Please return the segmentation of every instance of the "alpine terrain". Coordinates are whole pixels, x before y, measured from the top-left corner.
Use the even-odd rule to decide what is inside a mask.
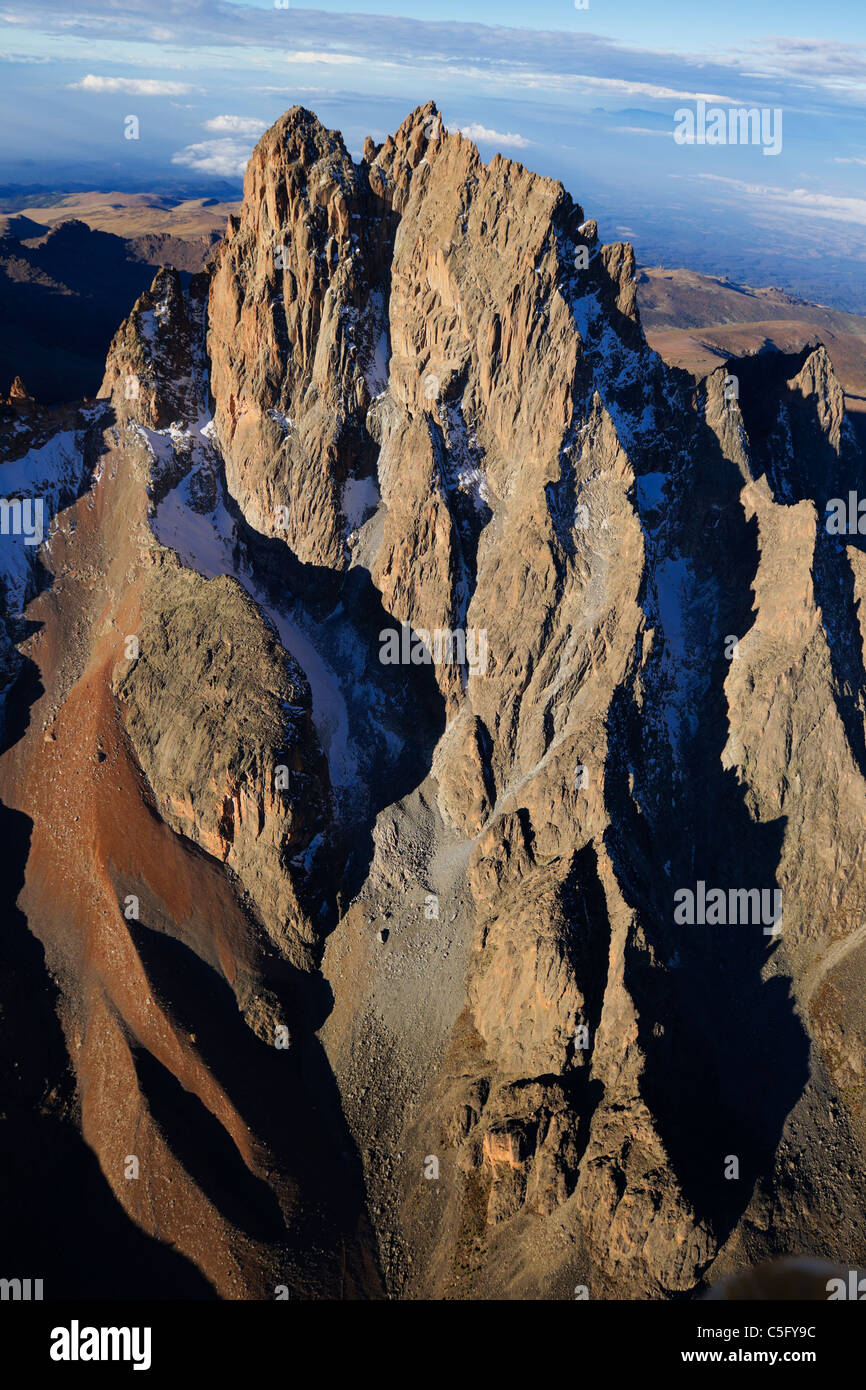
[[[688,1299],[773,1255],[866,1264],[866,1182],[866,544],[866,466],[831,359],[821,343],[722,358],[700,378],[664,362],[643,337],[632,246],[608,244],[561,184],[498,155],[488,162],[427,103],[359,161],[310,111],[294,106],[261,137],[247,168],[243,203],[202,272],[162,267],[115,333],[96,400],[39,406],[20,377],[0,408],[0,655],[4,924],[0,945],[0,1156],[5,1264],[45,1270],[45,1297],[453,1299]]]

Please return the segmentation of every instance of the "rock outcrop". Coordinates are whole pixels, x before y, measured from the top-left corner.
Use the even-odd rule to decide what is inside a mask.
[[[59,517],[45,592],[24,595],[43,632],[19,642],[46,686],[2,770],[4,797],[35,824],[20,903],[61,985],[60,1011],[81,1099],[81,1129],[125,1209],[151,1237],[171,1241],[223,1296],[271,1296],[277,1282],[307,1296],[482,1297],[684,1297],[762,1258],[803,1251],[857,1265],[865,1259],[857,1214],[864,1199],[862,833],[866,788],[866,560],[849,493],[866,492],[866,471],[825,349],[731,360],[696,385],[648,349],[638,320],[632,247],[606,244],[561,184],[498,156],[489,163],[427,103],[355,164],[339,135],[296,107],[261,137],[210,278],[162,271],[114,338],[101,395],[103,452],[90,491]],[[69,834],[48,793],[60,759],[82,827]],[[123,1185],[122,1157],[140,1149],[150,1186]],[[211,1183],[199,1160],[212,1138],[226,1163]],[[276,1120],[262,1089],[286,1084]],[[262,1071],[248,1098],[244,1067]]]

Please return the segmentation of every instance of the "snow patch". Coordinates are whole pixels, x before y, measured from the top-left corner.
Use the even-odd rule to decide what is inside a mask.
[[[389,363],[390,359],[389,344],[386,324],[387,320],[383,295],[380,289],[371,294],[370,307],[370,319],[373,325],[378,324],[382,325],[374,345],[371,359],[365,371],[365,378],[371,397],[375,399],[387,390],[389,379]]]
[[[40,447],[31,449],[19,458],[0,464],[0,496],[11,499],[18,498],[41,499],[43,506],[43,531],[47,532],[56,514],[75,500],[83,483],[85,466],[79,438],[74,431],[60,431]],[[7,591],[7,603],[10,613],[20,613],[35,591],[34,580],[38,545],[26,545],[24,535],[0,534],[0,574],[5,582]]]
[[[269,417],[275,421],[280,427],[286,437],[295,427],[292,419],[274,408],[268,411]]]
[[[341,505],[349,530],[354,531],[360,528],[369,515],[377,508],[382,499],[376,479],[370,477],[362,479],[350,478],[344,483]]]

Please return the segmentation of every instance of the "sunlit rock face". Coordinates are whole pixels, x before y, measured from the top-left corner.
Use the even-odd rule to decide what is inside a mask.
[[[671,1297],[693,1294],[761,1259],[805,1248],[832,1261],[862,1262],[863,831],[866,753],[861,459],[825,349],[732,360],[696,385],[648,349],[638,318],[632,248],[605,244],[563,187],[447,132],[431,102],[357,162],[311,112],[294,107],[261,138],[210,276],[162,271],[115,335],[98,403],[64,422],[9,401],[1,425],[9,480],[47,503],[41,571],[5,536],[0,671],[8,718],[0,796],[22,828],[15,899],[55,981],[62,1034],[51,1060],[61,1125],[95,1155],[102,1181],[141,1236],[145,1276],[183,1296],[200,1284],[222,1297],[575,1297]]]

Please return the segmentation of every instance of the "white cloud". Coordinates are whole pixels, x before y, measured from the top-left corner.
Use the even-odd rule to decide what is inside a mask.
[[[459,127],[461,133],[468,138],[477,142],[494,143],[503,147],[526,148],[533,144],[530,140],[516,133],[502,133],[489,129],[478,123],[470,123]]]
[[[172,164],[185,166],[197,172],[233,178],[244,174],[251,152],[250,142],[239,139],[223,138],[194,143],[172,155]]]
[[[673,138],[673,130],[661,130],[653,128],[630,126],[614,126],[610,128],[617,133],[659,136],[666,138]]]
[[[615,78],[591,76],[579,73],[574,79],[584,86],[591,88],[614,92],[627,97],[641,96],[655,100],[683,100],[695,102],[699,100],[716,103],[731,104],[732,98],[716,93],[686,90],[652,83]]]
[[[2,51],[0,54],[0,61],[9,63],[28,64],[44,64],[52,61],[47,57]]]
[[[866,44],[833,40],[772,38],[750,39],[746,28],[738,46],[720,47],[720,40],[690,53],[681,50],[682,33],[674,50],[660,44],[648,47],[615,40],[594,32],[517,28],[494,24],[366,13],[324,13],[307,5],[291,9],[291,39],[299,48],[287,56],[290,63],[383,65],[419,65],[436,73],[438,81],[452,63],[464,64],[469,51],[480,72],[500,85],[504,76],[544,74],[554,83],[585,73],[629,81],[636,92],[691,91],[696,84],[736,88],[732,103],[781,104],[790,109],[798,96],[812,100],[816,90],[844,107],[860,101],[866,69]],[[184,5],[175,0],[98,0],[39,0],[40,32],[91,42],[123,36],[126,43],[177,42],[190,53],[207,51],[207,64],[213,67],[217,47],[240,63],[244,49],[254,52],[253,63],[266,51],[285,60],[286,24],[276,18],[272,3],[255,5],[203,0]],[[33,23],[15,1],[0,17],[10,24]],[[754,91],[754,74],[776,91]],[[534,16],[527,12],[525,22],[531,26]],[[729,45],[732,34],[722,32]]]
[[[243,136],[256,137],[267,129],[268,122],[256,118],[233,115],[219,115],[204,122],[204,128],[217,133],[232,134]]]
[[[355,65],[368,61],[356,55],[336,52],[311,50],[305,50],[292,53],[286,55],[286,61],[291,62],[314,64],[322,63],[336,65]]]
[[[106,77],[88,74],[79,82],[68,84],[69,88],[94,92],[121,92],[143,96],[176,96],[190,93],[193,89],[189,84],[153,79],[142,79],[115,77]]]
[[[866,225],[866,199],[833,195],[801,188],[790,190],[762,184],[755,184],[719,175],[701,174],[696,177],[705,181],[725,185],[739,192],[758,199],[760,203],[759,211],[772,209],[777,211],[803,213],[847,223]]]

